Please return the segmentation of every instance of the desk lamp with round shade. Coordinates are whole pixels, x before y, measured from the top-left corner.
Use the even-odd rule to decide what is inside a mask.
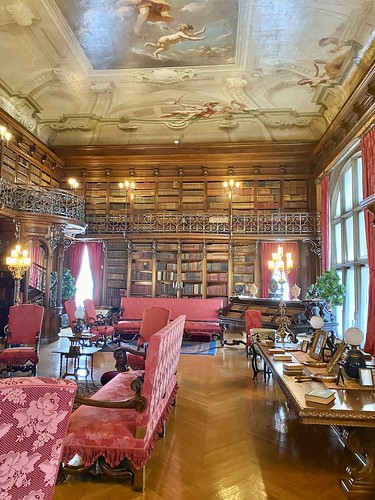
[[[349,327],[344,333],[344,339],[351,347],[348,351],[347,356],[344,363],[344,370],[348,377],[355,379],[359,379],[359,368],[363,368],[367,366],[363,356],[363,352],[359,348],[364,339],[364,335],[362,331],[358,328],[354,327]]]
[[[318,316],[312,316],[309,321],[311,326],[314,330],[314,332],[310,340],[310,346],[313,345],[315,336],[319,334],[318,333],[322,328],[324,324],[324,321],[322,317]]]

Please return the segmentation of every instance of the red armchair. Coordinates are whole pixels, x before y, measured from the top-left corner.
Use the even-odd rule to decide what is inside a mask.
[[[73,381],[60,379],[15,377],[0,380],[0,429],[1,441],[0,474],[0,497],[8,500],[35,499],[52,500],[56,479],[58,474],[63,446],[63,441],[67,431],[69,419],[77,386]]]
[[[95,336],[90,338],[87,342],[91,343],[92,342],[97,342],[99,339],[99,334],[96,335],[96,332],[91,332],[90,328],[86,326],[85,322],[83,320],[81,325],[79,325],[78,321],[75,315],[77,308],[76,303],[74,299],[67,299],[64,304],[65,310],[68,316],[70,327],[73,333],[77,331],[77,326],[79,326],[80,334],[84,335],[85,334],[89,334],[93,333]],[[83,344],[86,340],[82,340]],[[82,331],[80,330],[82,327]]]
[[[245,321],[246,343],[246,355],[249,356],[249,351],[252,344],[251,329],[256,328],[262,328],[262,316],[260,310],[247,309],[245,312]]]
[[[36,371],[39,360],[39,343],[44,313],[44,307],[32,304],[23,304],[16,306],[11,306],[9,313],[9,321],[5,328],[5,348],[0,354],[0,363],[3,367],[0,371],[13,372],[19,371],[24,372],[31,371],[32,375],[36,376]]]
[[[109,324],[105,317],[98,316],[96,312],[95,307],[93,300],[89,299],[84,299],[84,306],[87,326],[90,328],[91,332],[95,334],[106,344],[107,338],[109,337],[113,338],[115,331],[114,327]]]
[[[144,309],[139,336],[138,337],[136,350],[129,347],[120,347],[113,353],[116,360],[116,371],[107,372],[102,375],[101,382],[104,385],[118,373],[126,371],[130,368],[134,370],[145,370],[145,360],[147,352],[147,346],[151,336],[158,332],[170,322],[171,310],[163,307],[158,307],[156,306]]]

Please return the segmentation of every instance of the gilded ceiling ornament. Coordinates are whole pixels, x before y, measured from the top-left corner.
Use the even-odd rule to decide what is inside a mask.
[[[79,130],[90,131],[95,128],[96,122],[91,115],[89,116],[78,115],[76,116],[63,116],[59,122],[54,122],[50,123],[50,127],[55,131],[68,130]]]

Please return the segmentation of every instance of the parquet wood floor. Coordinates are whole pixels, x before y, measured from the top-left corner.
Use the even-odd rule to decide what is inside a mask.
[[[178,374],[180,387],[176,406],[173,410],[167,423],[165,438],[157,442],[151,459],[146,469],[146,490],[142,493],[136,493],[127,485],[96,477],[69,478],[67,482],[56,487],[54,500],[111,500],[115,499],[178,500],[309,500],[342,499],[346,498],[340,487],[339,479],[344,475],[345,466],[353,462],[349,452],[342,448],[332,430],[325,426],[308,426],[300,424],[292,411],[288,407],[285,399],[274,380],[264,381],[262,376],[258,374],[258,380],[252,380],[252,371],[243,347],[220,347],[216,356],[183,355],[180,359]],[[42,346],[38,376],[58,376],[58,355],[50,354],[56,343]],[[112,353],[100,353],[95,354],[95,373],[98,375],[114,366]]]

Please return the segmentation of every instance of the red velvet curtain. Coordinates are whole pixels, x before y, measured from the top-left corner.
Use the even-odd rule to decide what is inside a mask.
[[[91,242],[87,244],[89,261],[92,275],[93,283],[93,299],[95,306],[100,305],[102,278],[103,259],[104,255],[102,242]]]
[[[365,226],[368,257],[369,273],[369,289],[368,312],[366,340],[364,350],[375,357],[375,246],[374,229],[372,225],[372,215],[369,211],[365,210]],[[375,193],[375,127],[373,127],[366,136],[363,137],[361,142],[362,158],[363,190],[363,195],[364,199]]]
[[[277,253],[279,246],[282,246],[283,250],[284,256],[288,253],[292,253],[293,267],[287,277],[288,282],[290,289],[297,282],[297,272],[299,264],[299,247],[297,242],[261,242],[261,263],[262,285],[262,297],[267,298],[269,285],[273,273],[268,269],[268,263],[272,258],[272,253]]]
[[[84,242],[77,242],[69,247],[68,254],[69,268],[73,277],[75,278],[76,282],[79,276],[80,271],[82,263],[84,251],[86,243]]]
[[[330,267],[330,193],[329,176],[327,175],[321,180],[321,225],[322,247],[322,272],[327,271]]]

